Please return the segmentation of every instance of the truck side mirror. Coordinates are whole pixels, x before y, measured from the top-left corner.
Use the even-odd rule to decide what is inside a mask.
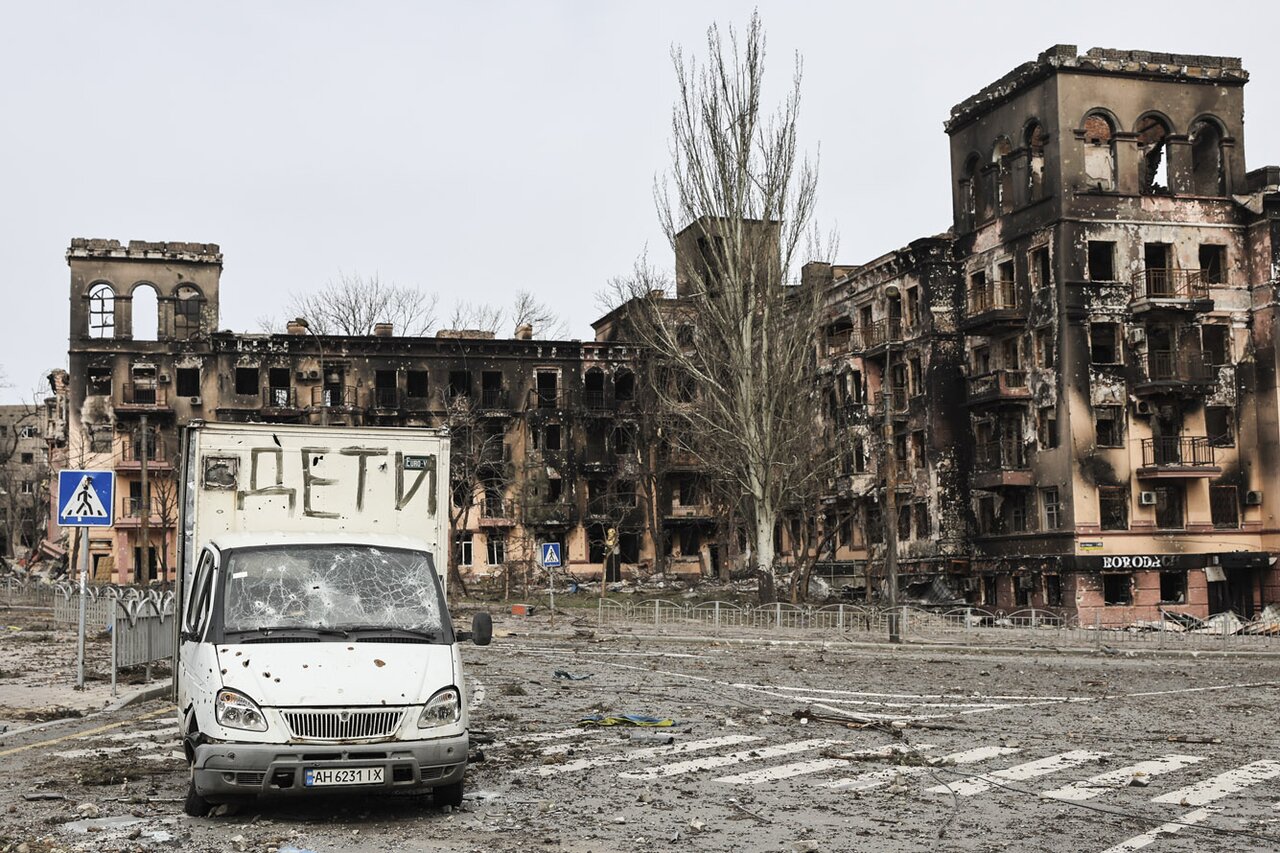
[[[485,612],[478,612],[473,615],[472,624],[472,640],[474,644],[481,646],[489,645],[492,639],[493,628],[492,627],[492,619],[489,613]]]

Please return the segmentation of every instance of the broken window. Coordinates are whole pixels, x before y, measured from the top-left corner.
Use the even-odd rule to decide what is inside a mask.
[[[1045,149],[1049,139],[1048,135],[1038,122],[1034,122],[1025,130],[1024,141],[1027,152],[1027,193],[1028,201],[1036,201],[1043,197],[1045,189],[1044,184]]]
[[[482,371],[481,378],[481,408],[492,409],[502,408],[506,406],[505,393],[503,387],[503,375],[501,371]]]
[[[158,294],[155,288],[148,283],[135,284],[130,294],[132,339],[137,340],[157,340],[159,336]]]
[[[614,383],[615,401],[620,403],[633,401],[635,394],[635,377],[633,373],[629,371],[624,370],[618,372],[615,377]]]
[[[546,503],[556,503],[560,501],[563,495],[563,483],[562,478],[558,477],[550,477],[547,482],[548,484],[546,499]]]
[[[911,433],[912,461],[913,467],[924,468],[926,464],[925,445],[925,432],[922,430],[918,430]]]
[[[895,459],[904,463],[907,459],[907,445],[908,439],[906,433],[900,432],[895,434],[894,439],[894,451]]]
[[[1187,591],[1187,570],[1161,571],[1160,576],[1160,603],[1181,604],[1186,603]]]
[[[176,392],[178,396],[186,397],[199,396],[201,392],[200,384],[200,368],[176,368]]]
[[[1062,594],[1061,577],[1056,574],[1048,574],[1043,576],[1045,603],[1047,606],[1054,607],[1061,606],[1062,602]]]
[[[990,372],[991,368],[990,362],[991,358],[988,346],[975,346],[972,352],[973,362],[972,369],[975,376],[982,375]]]
[[[1088,273],[1090,281],[1097,282],[1111,282],[1115,280],[1114,259],[1115,243],[1110,241],[1088,241],[1087,250]]]
[[[471,566],[473,561],[473,534],[470,532],[459,532],[454,534],[454,548],[456,564],[460,566]]]
[[[1205,406],[1205,420],[1206,432],[1209,444],[1216,447],[1230,447],[1235,445],[1235,439],[1233,425],[1232,408],[1224,406]]]
[[[471,375],[469,371],[463,370],[451,370],[448,377],[447,400],[451,401],[457,399],[469,399],[472,393],[471,386]]]
[[[285,408],[292,405],[292,393],[289,369],[284,367],[268,369],[268,397],[267,404],[274,407]]]
[[[397,370],[375,370],[374,381],[374,404],[376,408],[389,409],[399,408],[399,396]]]
[[[853,467],[855,472],[863,474],[866,470],[866,466],[867,460],[865,442],[860,437],[854,441]]]
[[[883,522],[879,504],[871,504],[866,507],[865,520],[865,538],[868,544],[883,544]]]
[[[914,286],[906,288],[906,306],[908,322],[914,327],[920,327],[922,318],[919,292],[919,288]]]
[[[1040,488],[1040,500],[1043,512],[1042,521],[1044,530],[1055,530],[1060,528],[1063,522],[1062,511],[1059,495],[1059,491],[1057,487]]]
[[[1210,486],[1210,499],[1211,519],[1215,528],[1230,529],[1238,528],[1240,522],[1239,513],[1238,490],[1236,486]]]
[[[1182,485],[1167,485],[1153,489],[1156,496],[1156,527],[1163,529],[1182,529],[1184,525],[1184,493]]]
[[[1139,120],[1137,127],[1138,149],[1140,155],[1139,164],[1139,191],[1144,194],[1154,194],[1168,191],[1166,140],[1169,134],[1169,127],[1159,118],[1151,114]]]
[[[995,505],[994,498],[990,496],[979,497],[977,519],[979,532],[984,535],[994,535],[997,531]]]
[[[898,541],[906,541],[911,538],[912,524],[912,508],[908,503],[898,507],[897,537]]]
[[[635,451],[635,434],[633,425],[620,425],[613,430],[613,449],[615,454],[620,455],[628,454]]]
[[[1032,250],[1030,255],[1029,264],[1031,278],[1033,286],[1037,289],[1046,288],[1052,286],[1052,274],[1050,264],[1049,252],[1047,246]]]
[[[174,337],[180,340],[195,338],[200,332],[200,313],[202,301],[200,291],[192,285],[185,284],[180,286],[175,290],[173,306],[173,315]]]
[[[678,324],[676,330],[676,341],[678,346],[684,349],[689,349],[693,347],[695,342],[695,330],[693,325],[689,324]]]
[[[1222,132],[1216,123],[1201,119],[1193,125],[1189,134],[1191,149],[1192,192],[1197,195],[1210,196],[1220,196],[1225,194],[1222,142]]]
[[[1101,530],[1128,530],[1129,491],[1127,487],[1119,486],[1100,486],[1098,490],[1100,525]]]
[[[258,395],[259,370],[257,367],[236,367],[234,375],[234,393],[241,396]]]
[[[1054,368],[1055,358],[1055,351],[1054,328],[1049,327],[1036,330],[1035,336],[1037,355],[1037,364],[1040,368],[1049,369]]]
[[[549,451],[558,451],[562,449],[562,429],[560,424],[546,424],[543,429],[543,442],[542,449]]]
[[[1096,446],[1101,447],[1122,447],[1124,442],[1124,411],[1122,407],[1111,405],[1094,407]]]
[[[1107,116],[1097,113],[1086,116],[1083,125],[1083,141],[1086,147],[1084,160],[1086,180],[1090,189],[1101,191],[1110,191],[1115,189],[1114,126]]]
[[[1056,409],[1049,407],[1038,409],[1037,416],[1037,433],[1040,449],[1052,449],[1058,447],[1058,427],[1056,413]]]
[[[1163,243],[1144,243],[1144,273],[1147,297],[1176,297],[1185,293],[1173,270],[1172,245]]]
[[[92,285],[88,293],[89,309],[88,332],[90,338],[105,339],[115,337],[115,293],[111,285],[104,282],[99,282]]]
[[[1198,251],[1201,280],[1206,284],[1225,284],[1226,254],[1226,246],[1214,244],[1201,244]]]
[[[503,564],[505,561],[505,549],[506,541],[504,533],[491,532],[487,534],[487,560],[489,565],[496,566]]]
[[[1102,575],[1104,601],[1106,605],[1132,605],[1132,573],[1109,573]]]
[[[1095,364],[1120,364],[1120,355],[1121,349],[1119,324],[1111,322],[1090,322],[1091,363]]]
[[[1007,370],[1021,370],[1021,364],[1019,340],[1016,336],[1001,341],[1001,357],[1002,367]]]
[[[1004,533],[1020,533],[1025,532],[1029,529],[1030,517],[1029,495],[1027,490],[1018,490],[1006,497],[1003,506],[1005,517]]]
[[[1014,205],[1011,177],[1008,161],[1012,146],[1008,139],[1001,137],[994,144],[991,157],[991,165],[985,173],[991,184],[991,196],[994,203],[994,214],[997,215],[1012,210]]]
[[[962,229],[970,230],[975,226],[978,206],[977,199],[979,194],[978,181],[979,158],[975,153],[966,160],[963,170],[963,174],[958,183],[958,214],[957,218]]]
[[[920,502],[915,504],[915,528],[916,538],[923,541],[930,539],[932,536],[932,530],[929,506],[928,502]]]
[[[424,370],[410,370],[406,372],[406,393],[409,398],[422,399],[427,397],[429,392],[428,376],[428,372]]]
[[[545,370],[538,370],[535,374],[537,407],[554,409],[558,407],[558,375],[555,371]]]

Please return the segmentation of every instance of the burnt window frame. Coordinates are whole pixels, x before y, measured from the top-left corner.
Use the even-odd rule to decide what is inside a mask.
[[[1113,320],[1088,321],[1090,365],[1114,366],[1123,364],[1123,336],[1120,323]],[[1099,332],[1109,328],[1111,339],[1108,343],[1099,340]],[[1109,345],[1111,359],[1100,358],[1100,354],[1105,356]]]
[[[260,389],[261,370],[260,366],[250,366],[236,365],[233,372],[233,393],[238,396],[258,396]],[[252,390],[243,390],[248,387],[247,379],[252,376]]]
[[[1133,572],[1107,572],[1100,576],[1104,606],[1133,606]]]
[[[182,397],[201,396],[202,376],[202,370],[198,367],[176,367],[175,372],[175,395]],[[194,385],[190,384],[194,380]]]
[[[1209,498],[1211,522],[1215,529],[1239,529],[1241,525],[1241,513],[1238,487],[1234,485],[1217,485],[1211,484]]]
[[[95,281],[90,285],[86,294],[88,309],[86,336],[91,339],[112,339],[116,337],[116,308],[117,296],[114,286],[105,281]]]
[[[1130,489],[1126,486],[1103,485],[1098,487],[1099,529],[1105,531],[1121,531],[1130,529],[1129,509],[1130,499]]]
[[[1160,583],[1159,592],[1161,604],[1186,604],[1188,593],[1188,573],[1186,569],[1180,570],[1166,570],[1160,572]]]
[[[1125,438],[1127,430],[1125,407],[1117,405],[1101,405],[1093,407],[1095,431],[1094,429],[1095,446],[1099,448],[1123,448],[1125,444]],[[1109,441],[1105,441],[1101,425],[1105,422],[1113,423]]]
[[[1205,432],[1209,444],[1214,447],[1236,447],[1236,440],[1235,413],[1231,406],[1214,406],[1208,405],[1204,407]],[[1222,413],[1224,421],[1222,425],[1224,429],[1215,429],[1216,425],[1210,423],[1211,412],[1216,413]]]
[[[1090,240],[1086,244],[1086,271],[1090,282],[1107,283],[1115,283],[1116,267],[1116,241]],[[1103,277],[1102,272],[1110,274]],[[1105,262],[1103,254],[1105,250]]]

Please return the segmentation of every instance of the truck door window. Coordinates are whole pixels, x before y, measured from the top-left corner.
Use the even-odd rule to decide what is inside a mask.
[[[186,622],[184,626],[188,631],[197,634],[202,634],[207,621],[212,586],[213,560],[210,552],[205,551],[202,555],[195,574],[186,613]]]

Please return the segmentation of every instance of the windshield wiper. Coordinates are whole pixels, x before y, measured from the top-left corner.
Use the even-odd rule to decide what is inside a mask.
[[[345,629],[341,629],[307,626],[279,626],[277,627],[267,627],[229,630],[223,632],[227,636],[250,634],[265,638],[272,637],[323,636],[337,636],[346,639],[350,633]]]
[[[431,630],[375,625],[359,625],[357,626],[347,626],[346,630],[351,633],[363,635],[367,633],[381,634],[393,637],[402,638],[421,639],[432,643],[439,638],[439,633]]]

